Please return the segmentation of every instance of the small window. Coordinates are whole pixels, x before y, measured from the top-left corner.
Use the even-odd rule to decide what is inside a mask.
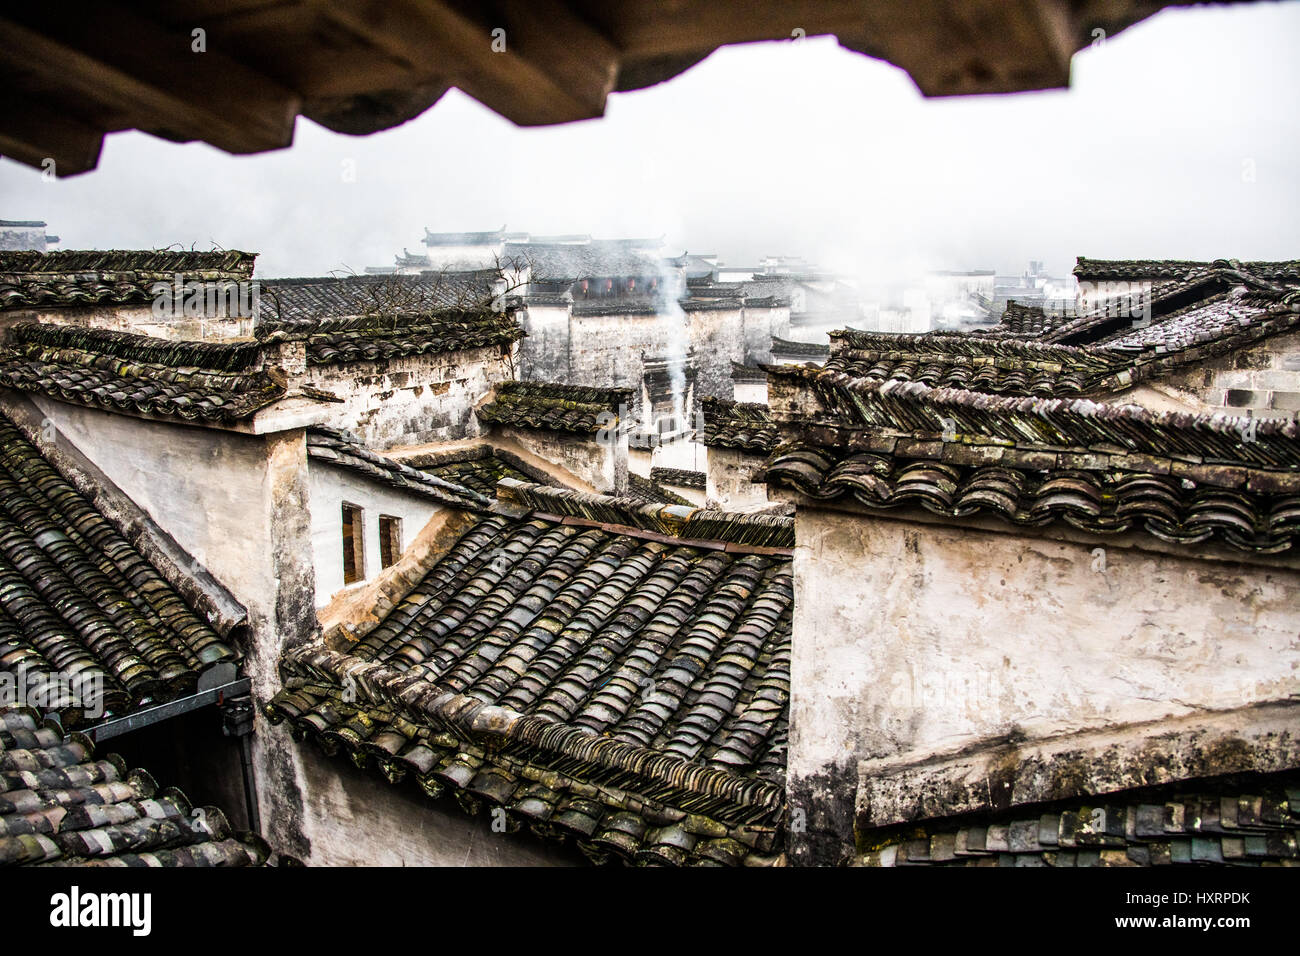
[[[380,515],[379,520],[381,563],[382,567],[386,568],[396,563],[402,552],[401,518],[387,515]]]
[[[363,512],[361,508],[345,503],[342,507],[343,574],[345,584],[351,584],[364,579],[364,531]]]

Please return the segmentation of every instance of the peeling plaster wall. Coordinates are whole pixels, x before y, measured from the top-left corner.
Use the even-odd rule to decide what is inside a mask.
[[[743,320],[745,353],[749,364],[756,362],[771,362],[771,337],[789,338],[790,322],[790,310],[788,306],[759,307],[745,306]]]
[[[315,570],[315,605],[322,608],[344,586],[342,553],[342,506],[344,502],[363,508],[364,537],[363,554],[364,573],[361,581],[371,580],[382,570],[379,525],[380,514],[401,518],[402,549],[404,550],[441,506],[426,496],[407,493],[388,487],[345,469],[325,463],[309,460],[312,546]]]
[[[852,820],[859,761],[870,761],[874,781],[962,749],[975,752],[1014,740],[1043,741],[1085,731],[1099,732],[1099,748],[1119,726],[1286,699],[1300,690],[1300,571],[1140,550],[1075,542],[839,513],[799,506],[796,521],[790,780],[792,807],[806,808],[809,836],[792,849],[797,861],[840,862],[853,841]]]
[[[516,315],[527,334],[519,343],[520,379],[530,381],[543,381],[582,384],[573,378],[571,365],[570,311],[568,306],[552,306],[528,305],[526,309],[520,310]]]
[[[763,457],[740,450],[722,447],[710,447],[707,451],[707,470],[706,497],[710,507],[717,507],[726,510],[743,511],[768,505],[766,484],[755,483],[750,479],[753,473],[764,461]]]
[[[514,443],[530,454],[561,467],[602,494],[609,494],[625,491],[627,487],[628,459],[626,433],[620,434],[618,441],[604,442],[597,440],[594,434],[588,437],[565,432],[555,432],[498,426],[493,431],[493,440],[498,436],[506,442]]]
[[[0,327],[7,328],[17,323],[32,322],[131,332],[173,340],[225,341],[251,337],[255,321],[252,316],[157,318],[153,315],[151,304],[128,306],[111,304],[103,306],[36,308],[6,311],[0,319]]]
[[[494,383],[515,378],[509,349],[494,347],[427,355],[418,355],[380,362],[358,362],[339,365],[308,365],[301,381],[339,396],[344,402],[324,405],[329,415],[324,424],[355,432],[368,447],[379,450],[394,446],[454,440],[479,435],[479,425],[472,408],[488,392]]]
[[[714,309],[687,311],[690,353],[707,359],[696,363],[695,395],[697,399],[705,395],[731,400],[733,394],[730,361],[744,363],[747,349],[746,317],[743,308],[723,310]],[[766,346],[770,356],[770,335]]]
[[[768,387],[766,381],[738,381],[733,378],[733,397],[735,401],[745,403],[768,404]]]

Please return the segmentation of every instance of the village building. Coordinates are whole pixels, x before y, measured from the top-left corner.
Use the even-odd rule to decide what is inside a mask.
[[[763,468],[770,494],[795,506],[793,669],[789,779],[790,813],[805,825],[787,831],[787,852],[795,864],[1131,865],[1293,860],[1297,770],[1294,611],[1300,592],[1293,519],[1300,432],[1295,421],[1262,420],[1248,438],[1243,419],[1156,412],[1083,400],[1059,362],[1036,364],[1029,344],[1001,354],[998,372],[959,356],[917,363],[933,335],[881,360],[875,337],[843,332],[826,367],[770,367],[771,413],[782,440]]]
[[[1120,331],[1106,312],[1047,325],[1083,344],[1022,342],[1009,315],[1001,333],[904,336],[840,330],[817,365],[805,344],[770,339],[766,405],[702,394],[693,433],[707,460],[632,470],[633,388],[519,380],[517,354],[525,329],[491,277],[464,280],[493,298],[444,304],[408,275],[283,282],[277,308],[246,337],[196,342],[126,331],[67,311],[3,322],[0,465],[9,483],[0,537],[1,672],[102,674],[115,710],[107,723],[65,707],[63,719],[120,741],[135,764],[180,771],[185,792],[231,816],[211,834],[183,827],[147,851],[261,863],[274,851],[308,864],[920,864],[1074,865],[1295,860],[1295,613],[1300,577],[1293,551],[1300,437],[1294,417],[1235,418],[1139,408],[1133,387],[1217,362],[1285,373],[1296,303],[1283,268],[1267,277],[1220,265],[1154,299],[1152,324]],[[5,733],[54,748],[71,767],[93,762],[26,713]],[[357,306],[393,278],[412,283],[416,301]],[[196,738],[179,721],[208,724],[204,759],[189,767],[175,752]],[[28,839],[14,857],[34,861],[79,851]],[[114,286],[134,308],[119,262],[80,282]],[[189,710],[134,728],[160,701]],[[1155,337],[1155,344],[1107,342],[1116,331]],[[188,803],[172,801],[163,816],[194,815]]]

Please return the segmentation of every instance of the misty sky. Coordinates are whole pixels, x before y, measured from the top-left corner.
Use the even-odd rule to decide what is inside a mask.
[[[389,264],[403,246],[418,252],[425,225],[435,231],[496,229],[612,236],[665,234],[672,251],[719,252],[728,263],[748,263],[764,254],[801,255],[855,275],[883,279],[934,268],[1020,271],[1031,257],[1064,274],[1075,258],[1300,258],[1300,2],[1166,11],[1075,57],[1070,91],[925,101],[901,69],[841,49],[832,38],[726,47],[681,77],[648,90],[612,96],[604,119],[543,129],[519,129],[456,90],[407,125],[362,138],[333,134],[300,117],[291,149],[236,158],[203,144],[177,145],[134,132],[108,136],[97,171],[56,183],[10,160],[0,160],[0,219],[46,219],[64,248],[231,247],[258,252],[261,276],[317,275]],[[355,170],[355,182],[344,182],[345,161]]]

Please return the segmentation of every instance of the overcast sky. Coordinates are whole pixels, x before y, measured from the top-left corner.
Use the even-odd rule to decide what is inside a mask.
[[[799,255],[872,279],[931,269],[991,268],[1016,273],[1033,257],[1064,274],[1078,255],[1103,258],[1298,258],[1300,251],[1300,2],[1166,11],[1075,56],[1070,91],[925,101],[901,69],[843,50],[831,38],[727,47],[667,84],[610,98],[605,118],[561,127],[521,130],[456,90],[407,125],[363,138],[333,134],[300,117],[292,148],[238,159],[203,144],[176,145],[135,132],[107,137],[98,170],[66,181],[43,182],[38,171],[0,159],[0,219],[45,219],[66,248],[222,247],[256,251],[262,277],[323,274],[391,263],[402,246],[417,252],[425,226],[435,231],[495,229],[616,236],[665,234],[672,249],[719,253],[733,265],[767,254]],[[345,163],[355,170],[355,182],[344,182]]]

